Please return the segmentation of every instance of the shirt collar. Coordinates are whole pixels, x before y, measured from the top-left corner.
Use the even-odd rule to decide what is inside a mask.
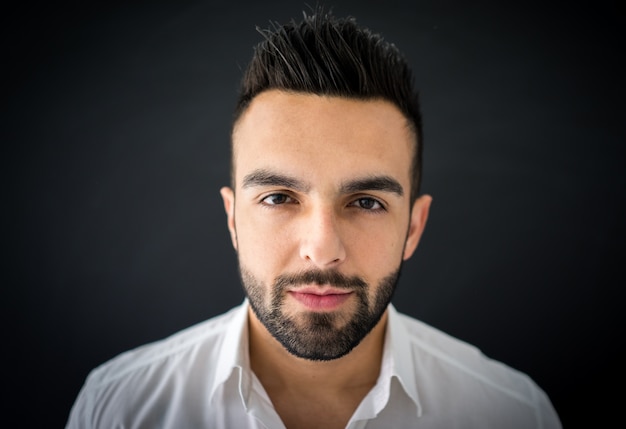
[[[379,378],[379,382],[385,380],[386,389],[390,389],[391,378],[394,377],[400,382],[405,392],[409,397],[415,403],[418,417],[422,416],[422,409],[417,389],[417,380],[416,376],[413,352],[410,345],[409,335],[404,324],[401,319],[403,316],[398,313],[394,306],[391,303],[388,308],[388,318],[381,370]]]
[[[415,370],[408,334],[399,314],[391,303],[388,307],[388,317],[381,369],[376,386],[373,388],[376,397],[386,397],[383,401],[375,401],[379,404],[383,404],[380,410],[375,410],[376,414],[381,411],[389,398],[391,381],[395,377],[400,383],[408,397],[415,403],[418,417],[423,413],[417,390]],[[248,330],[248,300],[246,299],[239,307],[235,308],[233,317],[224,336],[216,366],[216,375],[210,391],[210,400],[217,389],[229,379],[236,369],[239,373],[239,390],[243,403],[247,404],[252,380],[249,357]]]
[[[400,385],[403,393],[415,404],[417,417],[421,416],[422,410],[417,391],[414,364],[408,334],[399,314],[392,305],[389,305],[387,323],[380,372],[376,383],[363,400],[353,415],[351,421],[368,420],[376,418],[387,406],[394,406],[389,402],[394,400],[391,396],[391,388],[394,381]]]
[[[217,389],[227,381],[232,375],[233,371],[238,370],[240,382],[239,385],[243,402],[246,403],[250,385],[252,381],[250,375],[248,319],[248,302],[246,298],[241,305],[233,309],[234,313],[232,319],[229,323],[223,338],[216,364],[215,377],[211,387],[209,399],[212,399]]]

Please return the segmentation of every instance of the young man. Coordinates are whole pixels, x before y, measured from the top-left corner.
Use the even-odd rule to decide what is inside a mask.
[[[245,74],[232,132],[232,187],[220,190],[247,300],[240,307],[159,342],[126,353],[92,371],[73,408],[67,428],[284,428],[560,428],[559,420],[546,394],[525,375],[483,356],[478,350],[416,320],[397,313],[390,303],[403,261],[411,257],[418,244],[428,218],[431,196],[419,194],[422,146],[420,113],[410,71],[397,49],[350,20],[339,20],[320,12],[295,23],[266,31]]]

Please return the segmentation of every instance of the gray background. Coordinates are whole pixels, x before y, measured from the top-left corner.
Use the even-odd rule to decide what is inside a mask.
[[[239,304],[243,298],[217,189],[228,182],[228,130],[240,74],[260,37],[254,27],[301,17],[305,2],[200,1],[75,3],[33,5],[6,8],[3,18],[4,82],[2,112],[4,254],[3,293],[5,393],[9,393],[7,418],[22,420],[20,427],[61,427],[89,369],[125,350],[161,338]],[[567,428],[607,420],[621,401],[600,386],[619,381],[617,347],[624,342],[619,294],[623,281],[625,197],[624,152],[624,119],[623,14],[614,3],[600,1],[584,8],[566,2],[341,1],[327,1],[338,16],[351,15],[398,46],[412,64],[421,96],[425,127],[425,160],[423,190],[435,197],[430,220],[417,253],[406,265],[394,303],[397,308],[481,348],[487,354],[531,375],[551,397]]]

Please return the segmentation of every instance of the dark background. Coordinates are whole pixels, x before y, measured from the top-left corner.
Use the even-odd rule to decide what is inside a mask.
[[[2,19],[3,66],[2,137],[4,245],[3,293],[5,394],[9,394],[7,419],[23,422],[16,427],[62,427],[88,371],[124,350],[161,338],[237,305],[243,298],[218,189],[228,182],[228,134],[239,78],[260,36],[254,28],[301,17],[305,2],[270,1],[72,2],[5,7]],[[599,427],[620,409],[624,393],[610,393],[604,386],[621,385],[618,348],[624,343],[619,290],[623,287],[625,197],[624,122],[623,12],[613,2],[598,1],[584,7],[572,3],[412,1],[359,2],[338,0],[325,2],[339,16],[350,15],[396,44],[412,64],[421,96],[425,127],[424,191],[434,196],[430,220],[417,253],[406,265],[394,303],[397,308],[477,346],[489,355],[529,374],[550,396],[566,427]]]

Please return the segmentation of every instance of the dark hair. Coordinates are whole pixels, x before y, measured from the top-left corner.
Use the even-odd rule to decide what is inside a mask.
[[[256,28],[266,38],[255,47],[253,56],[243,75],[238,101],[234,113],[234,125],[255,97],[262,92],[271,89],[359,99],[384,99],[396,105],[407,119],[416,137],[416,143],[412,165],[413,178],[411,186],[411,200],[417,199],[421,180],[422,128],[418,97],[413,85],[413,76],[406,61],[397,48],[366,28],[358,26],[354,18],[337,18],[319,9],[314,15],[303,14],[304,18],[299,24],[294,21],[285,25],[274,24],[272,29],[264,30]]]

